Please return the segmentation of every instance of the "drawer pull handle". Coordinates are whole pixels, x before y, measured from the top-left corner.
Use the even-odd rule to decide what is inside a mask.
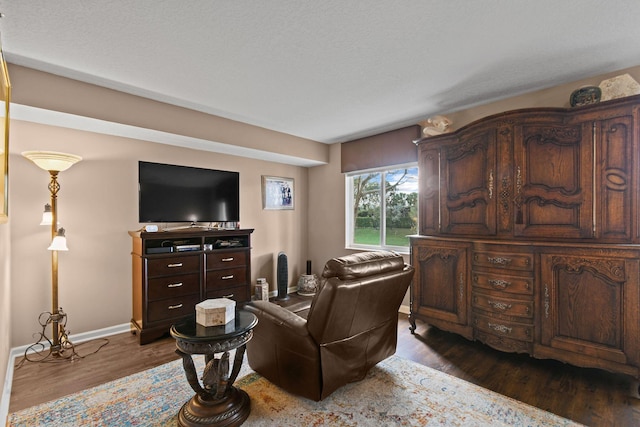
[[[223,298],[227,298],[232,299],[234,296],[234,294],[230,294],[228,295],[224,295]]]
[[[487,300],[487,302],[492,308],[501,310],[505,311],[510,309],[512,308],[512,304],[508,304],[506,303]]]
[[[234,260],[234,258],[233,257],[230,257],[226,258],[222,258],[221,261],[224,262],[230,262]]]
[[[495,288],[504,289],[511,285],[511,282],[499,279],[492,279],[488,280],[489,284]]]
[[[225,276],[220,277],[222,278],[220,279],[225,280],[233,279],[234,277],[234,275],[229,275]]]
[[[487,257],[488,262],[495,265],[509,265],[512,261],[513,260],[509,258],[497,257]]]
[[[504,325],[498,324],[488,323],[489,328],[502,333],[509,334],[512,332],[512,328]]]
[[[183,306],[182,302],[181,304],[174,305],[170,306],[168,306],[168,309],[171,310],[180,308],[184,307]]]
[[[492,168],[489,174],[488,185],[488,196],[490,200],[493,198],[494,181],[494,177],[493,170]]]
[[[166,286],[169,288],[175,288],[183,286],[183,283],[181,282],[177,283],[169,284]]]
[[[183,263],[175,263],[173,264],[168,264],[167,267],[170,268],[182,267],[183,265]]]

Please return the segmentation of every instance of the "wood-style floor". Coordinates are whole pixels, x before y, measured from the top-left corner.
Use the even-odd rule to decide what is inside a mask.
[[[479,343],[469,341],[456,335],[441,331],[419,322],[415,335],[411,335],[406,315],[400,314],[399,321],[398,355],[537,407],[590,426],[640,426],[640,400],[635,398],[631,392],[634,382],[632,378],[593,369],[578,368],[550,360],[537,360],[524,355],[501,353]],[[14,371],[9,412],[12,412],[144,370],[178,358],[173,339],[168,337],[143,346],[138,345],[137,336],[125,333],[109,337],[109,343],[95,354],[77,360],[58,363],[25,363]],[[95,350],[103,342],[97,341],[79,345],[77,351],[81,356]]]

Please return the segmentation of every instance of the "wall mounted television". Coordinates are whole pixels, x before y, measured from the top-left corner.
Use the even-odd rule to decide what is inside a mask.
[[[139,222],[143,223],[156,222],[174,223],[185,222],[193,223],[202,222],[239,222],[239,173],[237,172],[191,167],[139,161]]]

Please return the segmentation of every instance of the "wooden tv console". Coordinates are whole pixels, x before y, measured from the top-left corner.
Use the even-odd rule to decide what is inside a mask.
[[[133,302],[131,323],[133,332],[139,334],[140,344],[146,344],[168,333],[171,325],[178,321],[195,314],[195,305],[205,299],[225,297],[233,299],[240,304],[251,300],[251,246],[250,239],[253,229],[220,230],[195,229],[152,232],[130,231],[133,243],[132,258],[132,288]]]
[[[584,367],[591,367],[640,377],[640,95],[572,109],[544,108],[512,111],[481,119],[453,133],[418,140],[420,184],[419,203],[419,235],[411,237],[411,257],[416,273],[411,292],[411,325],[415,333],[416,319],[503,351],[525,353],[537,358],[549,358]]]

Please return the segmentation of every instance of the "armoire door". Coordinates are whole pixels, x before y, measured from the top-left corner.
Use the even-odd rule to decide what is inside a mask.
[[[594,236],[593,199],[593,175],[594,165],[592,128],[591,123],[563,124],[535,123],[535,119],[515,127],[514,150],[515,154],[514,175],[515,185],[514,234],[521,237],[590,238]]]
[[[471,339],[471,329],[467,327],[469,304],[468,286],[469,258],[470,245],[466,243],[416,239],[412,244],[412,264],[416,270],[412,286],[411,297],[411,310],[412,314],[448,331],[457,332]]]
[[[640,295],[640,263],[638,251],[594,249],[575,250],[563,249],[546,249],[541,255],[541,277],[539,291],[538,317],[540,321],[540,346],[536,350],[537,356],[551,357],[581,366],[592,366],[614,370],[626,369],[623,365],[638,365],[640,356],[640,342],[637,333],[639,321]]]
[[[496,234],[496,218],[497,180],[498,172],[496,168],[496,132],[495,127],[487,127],[463,135],[454,143],[443,145],[441,149],[440,159],[441,163],[441,234],[488,236]]]

